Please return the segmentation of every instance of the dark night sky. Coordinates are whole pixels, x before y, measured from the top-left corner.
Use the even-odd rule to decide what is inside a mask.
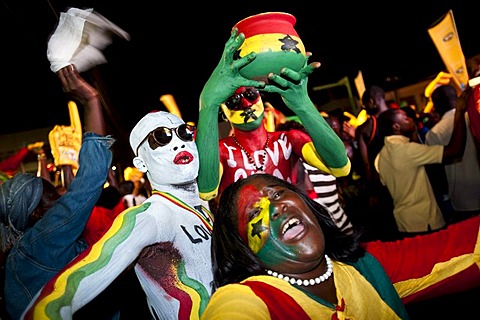
[[[109,105],[109,117],[114,124],[114,129],[126,134],[145,113],[153,109],[166,109],[158,99],[162,94],[173,94],[185,121],[196,121],[198,116],[198,97],[204,84],[217,63],[232,27],[236,22],[250,15],[268,11],[285,11],[297,17],[296,29],[302,39],[307,50],[314,53],[310,61],[319,61],[323,65],[310,76],[309,87],[333,83],[347,75],[351,81],[361,69],[366,84],[375,83],[387,89],[393,85],[383,82],[386,77],[398,77],[397,88],[434,76],[445,67],[427,31],[428,27],[452,8],[464,53],[467,58],[480,53],[480,42],[478,38],[478,15],[480,11],[480,1],[403,1],[372,4],[356,1],[351,4],[345,2],[264,0],[253,2],[224,3],[221,7],[217,1],[194,2],[192,6],[183,1],[132,1],[83,1],[3,0],[0,17],[2,46],[2,120],[0,135],[68,123],[67,103],[56,76],[50,71],[46,53],[47,40],[55,25],[58,14],[69,6],[92,7],[130,34],[131,41],[117,39],[104,51],[109,63],[96,68]],[[321,94],[312,92],[312,100],[318,105],[325,103]]]

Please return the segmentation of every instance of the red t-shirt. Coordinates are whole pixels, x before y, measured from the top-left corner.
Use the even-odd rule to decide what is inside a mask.
[[[255,173],[261,172],[271,174],[289,182],[295,183],[296,179],[294,175],[295,172],[294,167],[297,162],[299,157],[303,159],[302,152],[303,145],[311,141],[310,135],[298,130],[291,130],[287,131],[278,131],[269,133],[270,140],[267,149],[267,156],[264,163],[262,162],[264,152],[262,148],[250,152],[248,141],[244,141],[237,137],[238,142],[249,152],[254,161],[254,165],[250,163],[248,157],[234,141],[231,136],[221,139],[219,144],[220,154],[220,158],[223,168],[223,174],[219,190],[220,194],[227,186],[241,178],[249,176]],[[261,168],[263,163],[264,171],[260,171],[256,168]]]
[[[117,215],[124,211],[126,209],[122,199],[121,198],[119,202],[113,209],[109,209],[101,206],[95,206],[92,212],[84,230],[82,235],[90,247],[92,245],[100,239],[110,227]]]

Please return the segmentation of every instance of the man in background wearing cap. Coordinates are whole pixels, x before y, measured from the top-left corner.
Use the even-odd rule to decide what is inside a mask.
[[[99,197],[107,177],[112,158],[111,146],[115,139],[105,135],[105,130],[101,106],[97,91],[82,79],[72,64],[57,72],[65,92],[69,93],[84,106],[84,131],[79,157],[80,167],[68,191],[61,197],[49,181],[28,173],[19,173],[9,180],[0,185],[0,242],[2,255],[7,255],[6,260],[5,300],[7,312],[12,319],[19,319],[23,311],[36,293],[40,290],[42,286],[76,256],[88,247],[80,237],[92,210]]]
[[[159,111],[147,114],[134,127],[130,135],[130,145],[136,156],[132,161],[136,168],[147,175],[153,190],[151,196],[139,206],[131,207],[118,215],[111,227],[102,238],[87,251],[81,254],[45,286],[37,295],[23,315],[27,319],[36,318],[49,319],[69,318],[80,308],[98,295],[121,273],[133,265],[138,278],[146,294],[150,312],[155,319],[199,319],[209,300],[211,293],[212,272],[210,248],[213,219],[211,214],[200,199],[196,180],[199,167],[198,151],[194,140],[195,128],[184,123],[182,119],[168,112]]]

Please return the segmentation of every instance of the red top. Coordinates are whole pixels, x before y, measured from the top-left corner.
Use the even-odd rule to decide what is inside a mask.
[[[15,174],[24,158],[25,158],[29,151],[27,147],[23,147],[13,155],[7,158],[0,162],[0,171],[2,171],[8,174],[13,175]]]
[[[109,209],[101,206],[95,206],[92,212],[84,230],[82,235],[86,242],[90,246],[97,242],[108,230],[117,216],[126,209],[122,199],[121,198],[119,202],[113,209]]]
[[[305,144],[311,141],[310,135],[298,130],[290,130],[288,131],[278,131],[269,133],[270,138],[267,150],[267,156],[263,165],[263,172],[271,174],[292,183],[296,183],[295,171],[293,168],[299,157],[302,158],[302,149]],[[219,190],[220,194],[229,185],[240,178],[248,176],[258,172],[258,168],[262,166],[262,162],[264,152],[262,148],[257,148],[251,149],[251,141],[245,140],[243,136],[236,136],[238,142],[251,154],[255,164],[251,164],[248,158],[233,140],[234,139],[230,136],[220,140],[219,146],[220,152],[220,158],[223,168],[223,174]]]

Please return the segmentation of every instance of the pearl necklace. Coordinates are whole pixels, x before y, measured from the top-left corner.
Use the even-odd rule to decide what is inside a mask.
[[[327,280],[331,276],[333,272],[333,268],[331,260],[326,254],[325,257],[327,265],[327,269],[325,273],[319,277],[307,280],[296,279],[292,277],[286,276],[280,273],[270,270],[266,269],[267,273],[272,276],[282,279],[292,284],[298,284],[296,285],[306,286],[319,284]]]
[[[250,164],[257,170],[255,171],[263,171],[267,155],[267,149],[269,142],[269,135],[267,131],[267,138],[265,144],[263,148],[264,153],[262,157],[262,162],[260,167],[257,167],[253,158],[247,150],[236,140],[235,135],[231,135],[234,142],[246,155]]]

